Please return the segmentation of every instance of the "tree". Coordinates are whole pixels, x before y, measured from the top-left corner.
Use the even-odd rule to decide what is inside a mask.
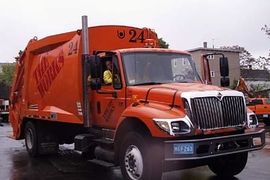
[[[257,61],[257,65],[259,68],[257,69],[269,70],[270,68],[270,58],[266,58],[266,57],[259,56],[259,58],[255,61]]]
[[[10,87],[12,83],[14,75],[15,69],[16,64],[14,63],[15,64],[11,63],[13,64],[7,64],[2,66],[2,73],[0,75],[0,83],[4,84],[5,86]]]
[[[169,44],[162,39],[164,38],[159,38],[158,41],[160,47],[163,48],[167,48],[165,49],[169,48]]]
[[[267,25],[263,25],[265,26],[260,29],[265,32],[265,33],[268,37],[270,40],[270,29]]]
[[[220,47],[221,49],[232,50],[236,50],[240,51],[239,57],[240,61],[240,68],[243,69],[249,69],[247,68],[258,69],[262,70],[269,69],[270,67],[270,63],[269,58],[267,58],[260,56],[260,57],[256,59],[243,47],[236,45],[234,46],[224,46]]]
[[[270,62],[269,64],[270,58],[270,51],[268,55],[269,57],[268,58],[260,56],[258,60],[260,61],[267,62],[269,63],[265,66],[266,69],[270,69]],[[265,33],[268,37],[270,40],[270,29],[267,25],[263,25],[265,26],[260,29],[265,32]]]
[[[263,84],[250,84],[250,91],[253,92],[263,91],[263,90],[268,88],[268,84],[267,86],[266,82]]]

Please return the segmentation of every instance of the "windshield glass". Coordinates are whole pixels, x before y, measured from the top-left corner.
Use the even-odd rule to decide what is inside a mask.
[[[137,85],[161,83],[176,83],[174,82],[188,83],[201,81],[201,79],[195,68],[195,64],[190,55],[177,53],[171,53],[163,52],[165,53],[149,52],[134,52],[132,53],[124,53],[122,57],[123,59],[123,63],[125,67],[126,79],[128,85]]]

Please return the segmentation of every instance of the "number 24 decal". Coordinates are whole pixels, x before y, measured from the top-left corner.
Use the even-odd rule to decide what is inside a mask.
[[[133,29],[132,28],[129,32],[129,33],[131,36],[130,40],[129,41],[129,42],[136,43],[137,41],[138,39],[140,43],[143,43],[144,39],[144,31],[140,31],[142,32],[137,36],[137,31],[136,31]]]
[[[70,42],[69,47],[68,56],[70,56],[74,54],[77,54],[78,52],[78,42],[77,40],[74,44],[74,42]]]

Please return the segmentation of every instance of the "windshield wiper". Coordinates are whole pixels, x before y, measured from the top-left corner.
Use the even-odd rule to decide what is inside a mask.
[[[134,86],[147,85],[152,85],[163,84],[159,82],[143,82],[145,83],[140,83],[134,84]]]
[[[176,81],[174,82],[181,83],[190,83],[191,81],[182,80],[180,81]]]

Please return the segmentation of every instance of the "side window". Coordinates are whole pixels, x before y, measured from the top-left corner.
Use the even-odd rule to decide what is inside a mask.
[[[122,82],[120,73],[119,64],[118,60],[116,56],[106,56],[101,59],[101,67],[100,65],[101,71],[100,69],[102,80],[102,86],[106,86],[110,87],[111,86],[115,89],[121,89],[122,87]]]
[[[113,87],[116,89],[121,89],[122,87],[122,83],[120,71],[119,64],[118,60],[116,56],[113,56],[112,60],[113,68]]]
[[[254,106],[255,105],[253,101],[247,101],[246,104],[248,106]]]
[[[102,82],[103,87],[105,85],[107,86],[112,84],[111,80],[110,82],[111,76],[111,67],[113,67],[108,65],[111,64],[111,59],[103,58],[101,58],[100,75]]]
[[[210,71],[211,77],[215,77],[215,71],[211,71],[211,73]]]
[[[267,105],[268,104],[269,106],[270,102],[270,99],[265,99]]]
[[[208,55],[208,59],[214,59],[214,55],[212,54],[210,55]]]
[[[253,103],[256,105],[262,105],[263,104],[262,100],[253,100]]]

